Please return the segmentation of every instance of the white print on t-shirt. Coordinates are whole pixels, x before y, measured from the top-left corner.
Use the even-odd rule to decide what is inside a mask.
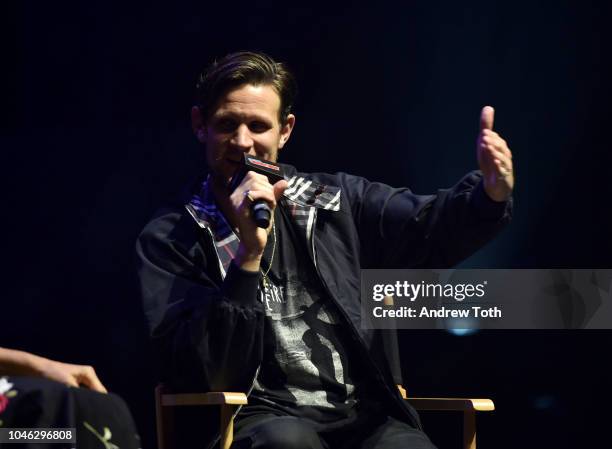
[[[316,290],[312,288],[308,289],[306,283],[302,280],[287,279],[286,289],[269,283],[265,291],[260,291],[260,298],[266,307],[266,313],[272,327],[276,342],[274,356],[280,368],[286,375],[287,384],[285,386],[295,399],[297,406],[316,406],[330,408],[334,407],[328,399],[328,390],[330,386],[324,384],[331,381],[345,387],[346,394],[345,404],[354,404],[354,385],[346,379],[342,359],[334,343],[325,337],[325,328],[333,335],[332,327],[339,325],[338,318],[325,301],[319,298],[315,303],[309,292]],[[264,390],[258,380],[255,384],[255,390]]]
[[[269,283],[267,288],[263,289],[260,289],[260,301],[265,304],[266,310],[270,312],[273,310],[269,303],[285,304],[284,293],[284,287],[277,287],[276,285]]]

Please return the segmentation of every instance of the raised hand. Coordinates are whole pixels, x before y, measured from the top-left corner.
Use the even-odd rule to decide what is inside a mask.
[[[493,130],[494,116],[494,109],[489,106],[484,106],[481,112],[480,121],[480,130],[477,140],[477,156],[479,167],[483,174],[484,186],[485,191],[490,198],[495,201],[505,201],[511,196],[515,182],[512,158],[512,154],[507,145],[507,142]]]

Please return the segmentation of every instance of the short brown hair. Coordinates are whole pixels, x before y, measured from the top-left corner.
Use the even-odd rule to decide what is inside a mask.
[[[229,54],[211,64],[200,74],[196,87],[196,100],[204,118],[208,120],[214,111],[213,109],[221,97],[231,90],[245,84],[260,85],[271,85],[276,91],[280,98],[279,119],[281,126],[285,124],[293,106],[297,92],[297,88],[294,76],[283,63],[276,62],[265,53],[242,51]]]

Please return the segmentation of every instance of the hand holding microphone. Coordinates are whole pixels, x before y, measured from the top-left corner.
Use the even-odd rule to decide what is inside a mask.
[[[236,222],[239,231],[240,243],[235,259],[237,265],[248,271],[255,271],[259,269],[261,260],[271,228],[272,215],[277,203],[287,186],[287,182],[283,179],[281,167],[274,163],[245,154],[240,167],[233,177],[228,187],[235,214]],[[256,213],[260,216],[256,223]]]
[[[249,171],[257,173],[267,177],[270,184],[274,184],[284,179],[281,166],[275,163],[257,158],[244,153],[241,167],[233,177],[229,189],[232,193],[244,179]],[[259,228],[267,229],[270,225],[272,210],[266,201],[262,199],[256,199],[252,197],[248,189],[244,194],[251,202],[251,216]]]

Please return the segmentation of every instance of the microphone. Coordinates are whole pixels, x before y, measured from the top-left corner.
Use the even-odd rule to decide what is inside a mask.
[[[283,172],[281,166],[273,162],[265,160],[243,153],[243,157],[241,161],[241,166],[232,178],[229,189],[232,193],[250,170],[266,176],[271,184],[273,184],[280,180],[284,179]],[[257,200],[252,203],[251,208],[251,214],[258,227],[265,229],[269,227],[271,218],[271,210],[266,201],[262,200]]]

